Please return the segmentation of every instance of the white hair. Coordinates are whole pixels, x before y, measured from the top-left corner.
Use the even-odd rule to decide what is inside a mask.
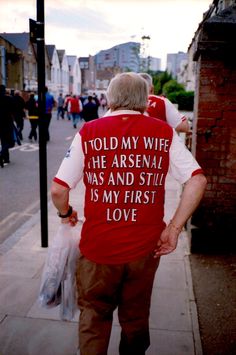
[[[148,84],[149,90],[152,88],[153,84],[153,80],[151,76],[147,73],[139,73],[140,76],[144,79],[145,79]]]
[[[126,73],[117,74],[111,81],[107,90],[107,98],[110,109],[113,111],[120,109],[134,110],[142,113],[146,110],[148,97],[148,92],[149,92],[147,83],[139,74],[131,72]]]

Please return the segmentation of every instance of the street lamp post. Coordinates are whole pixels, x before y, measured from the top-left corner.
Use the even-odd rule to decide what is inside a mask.
[[[141,52],[141,71],[148,71],[150,66],[150,57],[147,52],[148,52],[148,41],[150,41],[151,37],[149,36],[143,35],[141,39],[142,39]]]
[[[45,52],[44,19],[44,0],[37,0],[37,23],[41,30],[39,34],[41,34],[37,40],[37,47],[38,69],[38,88],[39,122],[39,156],[40,178],[40,198],[41,220],[41,247],[48,247],[48,212],[47,189],[47,150],[46,145],[47,145],[44,127],[45,115],[46,110],[45,93]]]
[[[46,102],[45,97],[45,54],[44,21],[44,0],[37,0],[37,21],[32,20],[30,19],[30,41],[37,44],[37,63],[38,85],[38,98],[39,120],[39,167],[40,189],[40,200],[41,222],[41,247],[48,247],[48,212],[47,189],[47,154],[45,130],[44,131],[45,121]]]

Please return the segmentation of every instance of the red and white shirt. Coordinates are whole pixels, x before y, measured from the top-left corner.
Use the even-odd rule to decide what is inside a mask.
[[[85,188],[84,214],[85,220],[82,228],[80,246],[80,251],[88,259],[97,263],[114,264],[124,263],[139,259],[154,250],[158,239],[165,226],[163,221],[164,209],[165,179],[168,171],[177,180],[181,183],[185,183],[192,175],[203,172],[191,154],[183,144],[173,129],[164,122],[141,114],[137,111],[115,111],[109,116],[86,123],[76,135],[54,179],[58,183],[73,189],[83,177]]]
[[[160,96],[153,95],[149,95],[148,100],[148,105],[147,112],[149,116],[157,118],[162,120],[168,123],[171,127],[175,128],[180,124],[186,120],[186,117],[179,112],[176,108],[167,98]]]

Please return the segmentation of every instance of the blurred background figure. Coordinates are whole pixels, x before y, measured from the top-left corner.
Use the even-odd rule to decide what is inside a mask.
[[[69,111],[73,121],[73,126],[76,130],[78,122],[81,120],[80,112],[81,114],[83,110],[83,106],[81,100],[76,95],[72,95],[74,96],[69,100],[68,107],[68,113]]]
[[[71,120],[71,117],[69,109],[69,103],[72,97],[70,94],[67,94],[65,98],[64,103],[63,110],[64,108],[64,114],[66,111],[67,117],[68,118],[66,119]]]
[[[45,86],[45,91],[46,109],[45,116],[43,122],[43,126],[45,137],[47,142],[50,140],[49,127],[51,120],[52,116],[52,112],[53,108],[55,105],[55,101],[53,95],[48,92],[48,88],[46,87]]]
[[[4,85],[0,85],[0,139],[1,143],[0,160],[0,166],[4,168],[4,164],[6,164],[10,163],[9,154],[9,148],[13,146],[14,146],[13,137],[13,129],[14,107],[14,103],[13,99],[10,95],[6,93],[6,89]]]
[[[58,98],[57,101],[57,119],[58,121],[61,115],[62,120],[63,118],[64,120],[64,103],[65,101],[62,95],[62,93],[60,93]]]
[[[99,108],[99,117],[105,116],[104,115],[107,111],[108,110],[107,101],[106,97],[104,93],[101,93],[99,103],[100,103]]]
[[[92,96],[88,96],[88,102],[84,105],[83,110],[83,117],[86,122],[93,120],[98,118],[98,109],[97,105],[94,101]]]
[[[25,102],[22,96],[21,97],[21,93],[19,90],[15,90],[13,98],[14,102],[14,119],[16,123],[17,128],[19,137],[22,141],[23,138],[22,133],[24,127],[25,109]]]
[[[31,142],[33,137],[36,142],[37,140],[37,136],[38,118],[38,105],[36,99],[35,101],[35,97],[34,93],[31,93],[30,96],[29,100],[26,103],[26,108],[28,112],[28,117],[30,122],[31,128],[29,135],[29,139]]]

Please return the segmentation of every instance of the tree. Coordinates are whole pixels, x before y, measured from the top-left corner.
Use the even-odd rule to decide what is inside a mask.
[[[163,85],[162,92],[164,95],[168,97],[169,94],[173,93],[177,93],[185,90],[183,85],[178,83],[176,80],[172,79],[173,80],[170,80]]]
[[[186,91],[183,84],[179,84],[176,80],[171,77],[173,76],[166,71],[164,72],[157,71],[159,72],[148,71],[148,73],[153,77],[154,94],[159,95],[163,94],[165,96],[173,103],[178,104],[178,108],[181,110],[192,111],[194,102],[194,92],[190,91]]]
[[[193,111],[194,101],[194,92],[192,91],[181,91],[176,94],[176,99],[178,106],[179,110]]]
[[[168,81],[172,80],[172,76],[166,71],[162,72],[157,72],[154,74],[150,74],[153,77],[154,93],[157,95],[161,94],[163,91],[163,87]]]

